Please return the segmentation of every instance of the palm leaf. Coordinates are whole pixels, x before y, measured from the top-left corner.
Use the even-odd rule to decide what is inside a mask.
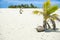
[[[56,17],[56,18],[60,23],[60,18]]]
[[[54,20],[52,19],[50,19],[54,30],[56,29],[56,25]]]
[[[57,5],[53,5],[55,6],[51,6],[48,10],[47,13],[48,15],[54,12],[58,9],[58,6]]]
[[[58,14],[54,14],[52,16],[51,14],[51,18],[54,20],[58,20],[57,19]]]
[[[48,28],[51,29],[51,28],[48,22],[47,21]]]
[[[38,14],[39,12],[40,11],[36,10],[32,12],[35,14]]]
[[[49,0],[43,4],[44,9],[45,8],[48,8],[50,5],[50,0]]]
[[[45,13],[50,6],[50,0],[49,0],[43,4],[44,11]]]

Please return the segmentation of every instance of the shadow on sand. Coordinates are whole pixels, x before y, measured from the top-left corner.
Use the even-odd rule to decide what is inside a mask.
[[[46,32],[60,32],[59,28],[56,28],[56,30],[50,29],[44,31]]]

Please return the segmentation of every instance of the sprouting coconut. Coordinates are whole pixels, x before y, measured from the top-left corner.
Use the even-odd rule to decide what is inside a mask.
[[[39,32],[40,32],[44,31],[44,27],[40,26],[39,26],[35,29]]]
[[[53,26],[53,30],[57,29],[56,28],[55,20],[56,20],[60,21],[60,19],[57,17],[60,15],[56,14],[53,14],[53,12],[55,12],[58,8],[58,6],[56,5],[52,6],[50,2],[50,0],[46,0],[48,1],[44,3],[43,6],[43,12],[36,10],[32,12],[35,14],[42,14],[44,19],[43,23],[43,27],[37,27],[36,29],[39,31],[41,31],[44,26],[44,30],[47,30],[49,28],[51,28],[47,20],[49,19],[49,21],[50,19]],[[48,28],[47,27],[48,24]]]

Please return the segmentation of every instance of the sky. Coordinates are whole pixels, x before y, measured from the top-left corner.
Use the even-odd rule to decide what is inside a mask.
[[[15,5],[26,4],[31,4],[31,3],[35,5],[36,6],[41,8],[43,4],[46,0],[0,0],[0,8],[9,8],[7,7],[11,5]],[[60,0],[51,0],[52,5],[54,5],[54,4],[59,6],[60,8]]]

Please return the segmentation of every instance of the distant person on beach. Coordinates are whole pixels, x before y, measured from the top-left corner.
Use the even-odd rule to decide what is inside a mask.
[[[22,9],[24,8],[20,8],[20,12],[19,10],[20,14],[22,14],[23,10]]]

